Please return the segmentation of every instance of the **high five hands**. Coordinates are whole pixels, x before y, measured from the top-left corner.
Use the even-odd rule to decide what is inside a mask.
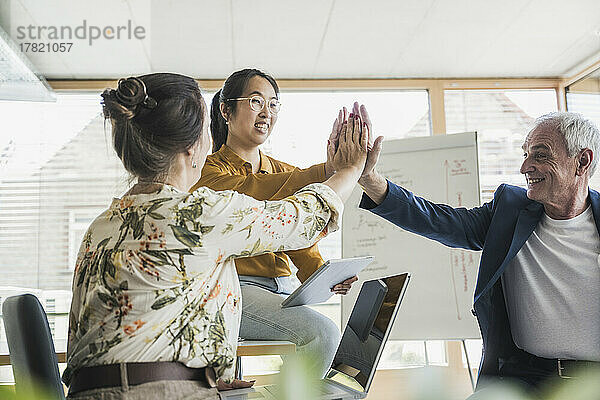
[[[347,146],[349,140],[358,140],[363,150],[366,150],[366,156],[363,169],[361,174],[361,178],[370,176],[374,171],[382,147],[383,135],[374,139],[370,117],[365,106],[355,102],[352,108],[350,115],[345,107],[339,110],[338,115],[333,123],[332,130],[327,143],[327,153],[326,172],[329,176],[335,172],[335,170],[341,167],[337,161],[341,158],[341,154],[348,151]],[[335,285],[331,289],[332,293],[346,295],[353,284],[359,279],[355,276]]]
[[[328,146],[328,157],[332,162],[335,171],[339,171],[349,168],[360,168],[355,172],[360,173],[363,171],[366,161],[367,153],[368,131],[364,128],[359,116],[351,113],[347,121],[343,121],[337,137],[337,141],[334,140],[335,148],[332,144]]]
[[[368,136],[367,124],[360,120],[360,115],[352,113],[348,116],[345,107],[339,113],[332,130],[332,134],[328,142],[328,160],[331,160],[335,170],[339,170],[350,167],[358,167],[357,174],[364,169],[367,158]],[[353,283],[359,279],[356,275],[346,280],[338,283],[331,288],[331,292],[344,295],[348,293]]]
[[[346,107],[341,108],[333,123],[332,130],[327,143],[327,161],[325,165],[326,173],[328,177],[335,172],[333,165],[333,159],[338,147],[340,135],[345,126],[349,126],[353,127],[358,125],[362,133],[366,134],[367,140],[367,150],[368,148],[366,163],[361,175],[361,179],[367,179],[374,171],[382,148],[383,136],[379,136],[375,138],[372,128],[372,124],[367,110],[365,106],[358,103],[354,102],[351,113],[348,113]],[[353,121],[352,125],[348,125],[350,117]]]

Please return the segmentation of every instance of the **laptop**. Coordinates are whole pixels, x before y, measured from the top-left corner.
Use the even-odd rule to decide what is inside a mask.
[[[346,280],[356,275],[375,260],[373,256],[358,257],[330,260],[326,262],[318,269],[301,285],[282,302],[282,308],[304,305],[321,303],[327,301],[333,294],[330,289],[337,284]]]
[[[321,380],[320,395],[314,399],[361,399],[366,397],[373,380],[376,369],[386,342],[390,333],[410,278],[409,272],[397,275],[376,279],[364,282],[349,319],[331,366],[325,378]],[[271,385],[252,388],[219,392],[222,400],[276,400],[280,391],[277,385]]]

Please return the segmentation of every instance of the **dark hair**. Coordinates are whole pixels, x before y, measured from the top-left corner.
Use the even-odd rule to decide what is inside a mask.
[[[277,96],[279,95],[279,87],[273,77],[257,69],[244,69],[235,72],[228,77],[223,86],[213,97],[211,105],[211,121],[210,128],[213,141],[213,152],[217,152],[226,141],[228,134],[228,126],[220,111],[220,103],[224,103],[229,113],[234,113],[239,102],[231,100],[241,97],[248,84],[249,80],[255,76],[259,76],[267,80],[272,86]]]
[[[163,177],[168,173],[175,156],[193,146],[200,138],[204,121],[206,106],[197,82],[192,78],[174,73],[157,73],[119,80],[117,89],[106,89],[102,94],[103,111],[105,118],[111,120],[113,146],[127,171],[138,178],[153,180]]]

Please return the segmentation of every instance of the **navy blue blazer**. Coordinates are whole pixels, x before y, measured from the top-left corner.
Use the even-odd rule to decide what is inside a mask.
[[[380,205],[376,204],[364,193],[360,204],[361,208],[367,209],[406,230],[437,241],[450,247],[482,251],[474,298],[474,313],[478,320],[483,342],[484,351],[478,379],[478,388],[487,376],[491,377],[497,375],[503,360],[509,358],[518,351],[511,336],[500,277],[512,258],[516,255],[534,230],[543,214],[543,205],[527,198],[525,189],[504,184],[498,187],[491,202],[472,209],[456,208],[442,204],[436,204],[419,197],[388,180],[388,194]],[[590,188],[589,196],[596,225],[600,234],[600,194]]]

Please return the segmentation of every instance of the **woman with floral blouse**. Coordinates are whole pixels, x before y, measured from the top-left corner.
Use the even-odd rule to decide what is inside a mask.
[[[328,232],[336,229],[343,206],[364,167],[367,151],[367,134],[361,134],[360,120],[351,118],[341,130],[338,148],[330,150],[336,173],[322,184],[313,184],[280,201],[259,201],[233,191],[218,192],[201,186],[191,194],[187,191],[197,181],[210,146],[206,107],[196,81],[183,75],[161,73],[120,80],[116,90],[108,89],[102,94],[104,114],[112,126],[113,146],[124,166],[138,181],[128,192],[94,220],[85,235],[75,266],[69,333],[67,367],[62,378],[69,386],[69,398],[74,399],[218,399],[216,385],[220,390],[251,386],[248,382],[233,380],[241,307],[240,288],[233,259],[270,252],[309,247]]]

